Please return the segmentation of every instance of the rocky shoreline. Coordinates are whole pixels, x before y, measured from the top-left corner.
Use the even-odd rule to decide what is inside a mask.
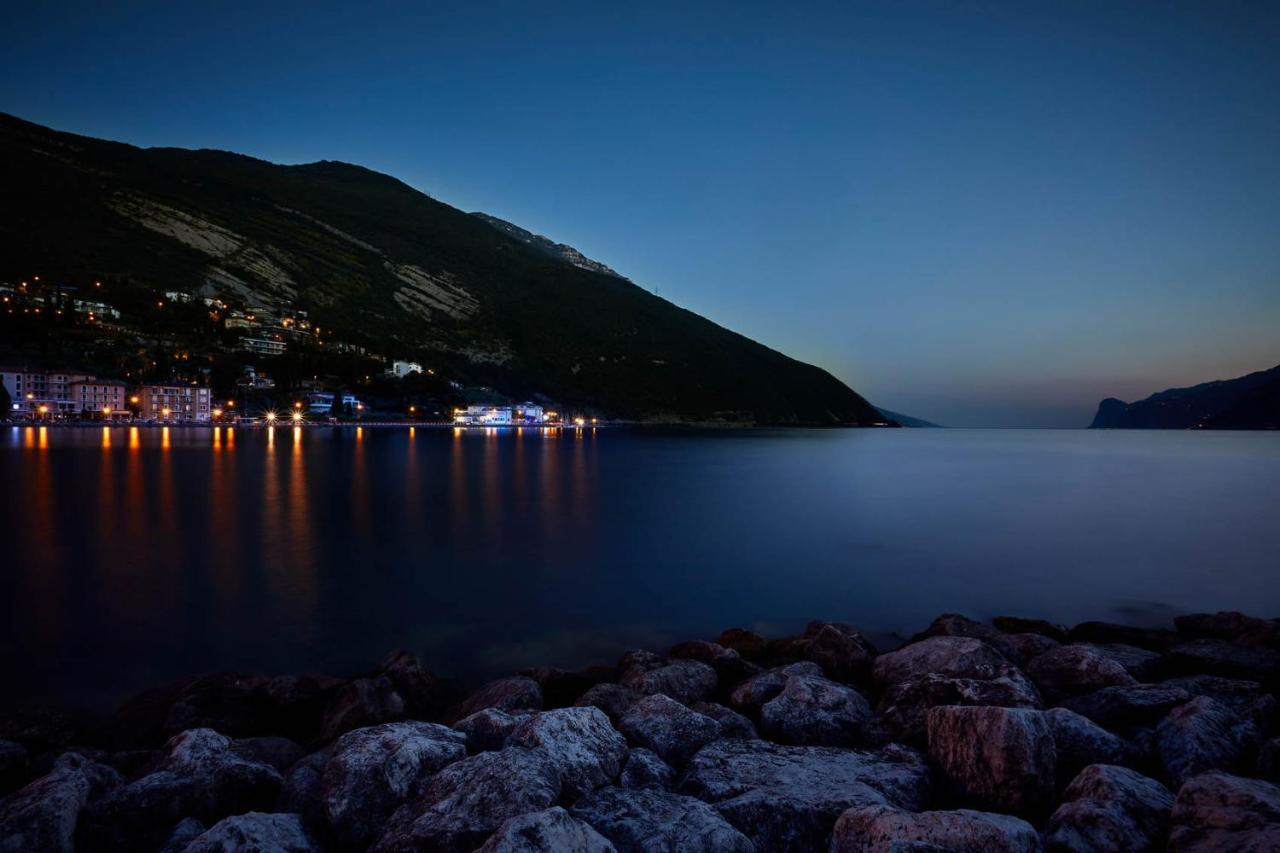
[[[631,650],[615,664],[570,671],[544,667],[494,681],[467,695],[428,672],[411,652],[394,651],[372,672],[356,678],[211,674],[145,693],[102,720],[83,722],[49,709],[26,709],[0,721],[0,850],[173,851],[810,851],[1259,851],[1280,849],[1280,621],[1221,613],[1182,616],[1164,630],[1091,622],[1071,627],[1005,616],[988,624],[946,614],[899,649],[879,651],[853,626],[812,622],[801,636],[767,639],[742,628],[679,644],[664,654]]]

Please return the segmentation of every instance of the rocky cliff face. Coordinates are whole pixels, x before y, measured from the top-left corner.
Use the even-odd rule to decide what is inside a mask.
[[[625,278],[603,263],[588,258],[575,248],[566,244],[556,242],[544,236],[536,234],[507,221],[481,212],[474,212],[471,214],[507,235],[528,245],[547,255],[564,261],[579,268],[620,278]]]
[[[1169,389],[1132,404],[1113,398],[1103,399],[1090,428],[1185,429],[1280,429],[1280,365],[1269,370],[1256,372],[1236,379],[1211,382],[1187,388]]]

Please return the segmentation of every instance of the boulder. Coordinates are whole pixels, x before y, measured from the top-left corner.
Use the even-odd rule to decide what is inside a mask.
[[[1073,780],[1082,769],[1089,765],[1126,765],[1132,763],[1136,757],[1131,746],[1124,740],[1102,728],[1088,719],[1066,708],[1054,708],[1044,712],[1053,733],[1059,787],[1064,787]]]
[[[719,723],[686,707],[665,694],[654,694],[637,703],[619,720],[619,729],[635,743],[653,751],[668,763],[678,767],[684,765],[691,756],[707,743],[718,738],[721,732]]]
[[[324,815],[333,837],[344,846],[365,847],[378,837],[385,822],[399,806],[419,795],[429,779],[442,768],[466,756],[466,735],[434,723],[404,721],[354,730],[338,739],[324,768],[321,780]]]
[[[82,811],[89,802],[121,784],[120,776],[112,769],[74,753],[67,753],[57,759],[51,771],[0,801],[0,851],[7,853],[24,853],[28,851],[72,851],[75,847],[75,836]]]
[[[314,830],[327,829],[327,819],[325,814],[323,774],[333,749],[328,748],[301,758],[291,767],[277,801],[276,812],[298,814],[306,826]]]
[[[993,626],[1000,631],[1009,634],[1033,634],[1049,638],[1059,643],[1068,643],[1068,630],[1065,626],[1040,619],[1027,618],[1008,616],[997,616],[992,621]]]
[[[185,818],[178,823],[162,848],[161,847],[159,853],[184,853],[190,843],[206,831],[207,827],[201,822],[194,818]]]
[[[370,850],[386,853],[427,850],[454,853],[474,850],[510,818],[547,809],[555,804],[560,792],[559,774],[542,751],[509,746],[503,750],[481,753],[450,765],[438,773],[429,783],[421,798],[400,808],[388,822],[386,831]]]
[[[233,740],[230,751],[247,760],[269,765],[283,775],[299,760],[306,755],[305,749],[297,743],[287,738],[275,736],[260,736]]]
[[[1239,612],[1225,612],[1191,614],[1175,617],[1174,622],[1179,634],[1190,639],[1221,639],[1245,645],[1257,645],[1280,646],[1280,621],[1249,616]]]
[[[720,685],[726,689],[761,671],[759,666],[742,658],[737,651],[713,642],[694,640],[675,645],[668,654],[670,658],[698,661],[708,665],[716,672]]]
[[[405,703],[387,676],[375,678],[363,678],[350,681],[334,692],[324,707],[320,734],[324,740],[332,740],[346,731],[400,719],[405,713]]]
[[[1257,730],[1252,721],[1242,718],[1225,706],[1206,696],[1198,696],[1170,712],[1156,727],[1156,744],[1164,770],[1175,785],[1180,785],[1191,777],[1212,770],[1234,772],[1246,769],[1259,738]]]
[[[270,851],[274,853],[317,853],[321,849],[308,834],[298,815],[250,812],[245,814],[225,818],[192,840],[184,849],[184,853],[239,853],[243,851]]]
[[[1266,733],[1273,730],[1279,717],[1276,699],[1257,681],[1227,678],[1201,674],[1165,680],[1164,685],[1185,690],[1192,695],[1205,695],[1232,709],[1239,715],[1253,720],[1260,732]]]
[[[543,698],[541,689],[537,682],[525,676],[516,676],[491,681],[467,698],[459,707],[455,716],[459,720],[479,711],[490,708],[508,712],[540,710],[543,706]]]
[[[576,707],[551,710],[534,715],[518,726],[508,738],[508,745],[524,747],[542,752],[560,776],[562,797],[571,801],[599,787],[613,783],[618,777],[627,758],[628,748],[625,738],[614,729],[606,715],[595,707]]]
[[[1120,850],[1140,853],[1164,850],[1173,796],[1164,786],[1130,769],[1095,763],[1083,769],[1065,790],[1062,803],[1051,816],[1045,830],[1047,850],[1057,853],[1090,853],[1101,850]]]
[[[493,708],[485,708],[460,720],[453,725],[454,730],[461,732],[465,736],[468,751],[473,753],[504,748],[507,738],[515,728],[530,718],[531,714],[522,712],[510,713]]]
[[[615,853],[617,848],[589,825],[573,817],[561,807],[552,808],[515,817],[504,822],[477,853],[559,853],[564,850],[579,853]]]
[[[1159,676],[1163,667],[1163,658],[1161,654],[1134,646],[1118,643],[1092,644],[1093,648],[1100,654],[1119,664],[1139,682],[1151,681]]]
[[[15,789],[26,779],[30,761],[28,751],[20,744],[10,741],[0,740],[0,797]]]
[[[1095,621],[1088,621],[1072,627],[1069,632],[1069,638],[1072,642],[1105,644],[1112,643],[1120,643],[1163,653],[1178,641],[1178,635],[1168,629],[1146,628]]]
[[[1021,692],[1038,696],[1037,692],[1022,672],[994,648],[981,640],[968,637],[937,636],[911,643],[893,652],[883,654],[876,658],[873,668],[873,677],[878,684],[887,687],[932,674],[953,678],[989,681],[1004,678],[1016,684]]]
[[[640,747],[631,750],[618,782],[620,787],[631,789],[641,789],[648,788],[669,789],[675,780],[675,771],[654,752]]]
[[[1280,679],[1280,649],[1258,646],[1238,645],[1224,640],[1205,639],[1179,643],[1168,651],[1168,661],[1171,669],[1178,672],[1206,674],[1259,681],[1274,686]]]
[[[1214,772],[1190,778],[1181,786],[1174,801],[1171,818],[1172,827],[1168,847],[1169,853],[1218,853],[1223,850],[1232,853],[1267,853],[1280,849],[1280,787],[1263,781],[1242,778],[1222,773]]]
[[[929,710],[927,718],[928,753],[940,768],[952,791],[961,801],[1015,814],[1035,816],[1044,813],[1052,802],[1055,790],[1056,754],[1052,728],[1042,711],[993,707],[941,706]]]
[[[730,628],[721,633],[716,640],[718,644],[736,651],[741,657],[749,661],[760,663],[768,655],[770,642],[761,635],[750,630],[739,628]]]
[[[618,684],[608,683],[602,683],[590,688],[574,703],[575,707],[596,707],[605,712],[615,724],[626,711],[643,697],[640,693]]]
[[[619,853],[647,853],[651,851],[715,851],[719,853],[753,853],[757,848],[713,808],[694,798],[664,791],[603,788],[577,803],[571,810],[573,816],[587,823],[616,846]]]
[[[1192,697],[1187,691],[1172,686],[1139,684],[1134,686],[1110,687],[1063,700],[1062,706],[1074,711],[1113,731],[1123,731],[1136,727],[1153,724],[1174,708],[1188,701]]]
[[[782,743],[801,745],[850,746],[865,743],[872,710],[864,697],[852,688],[821,677],[800,675],[789,677],[780,693],[762,706],[761,713],[761,729],[767,737]]]
[[[975,638],[988,644],[1014,663],[1023,663],[1018,646],[1009,642],[1005,634],[993,627],[958,614],[943,614],[935,619],[915,640],[943,636]]]
[[[827,676],[838,681],[849,681],[861,679],[868,675],[878,650],[858,630],[848,624],[813,621],[807,625],[804,636],[806,643],[803,649],[803,658],[821,666]]]
[[[707,698],[716,690],[718,678],[715,670],[706,664],[693,660],[677,660],[653,669],[641,670],[633,668],[624,673],[620,680],[623,685],[645,695],[663,694],[683,704],[690,704]]]
[[[692,705],[692,710],[716,720],[721,726],[721,738],[735,738],[752,739],[759,736],[755,726],[749,719],[735,711],[723,705],[706,702],[699,702]]]
[[[520,674],[531,678],[538,683],[544,697],[544,707],[551,708],[565,707],[575,704],[580,697],[594,686],[610,680],[616,674],[613,667],[594,666],[574,671],[568,671],[553,667],[540,667],[524,670]]]
[[[800,675],[821,677],[823,672],[820,666],[811,662],[798,662],[767,670],[748,679],[731,691],[728,698],[729,705],[740,712],[754,716],[758,715],[762,706],[781,692],[789,678],[795,675]]]
[[[1026,666],[1026,673],[1045,696],[1055,698],[1086,693],[1109,686],[1130,686],[1137,683],[1136,679],[1119,663],[1103,653],[1094,645],[1077,643],[1054,648],[1032,659]]]
[[[452,699],[452,690],[444,681],[425,669],[416,654],[404,649],[399,649],[391,652],[380,662],[374,676],[387,678],[403,701],[406,715],[420,719],[436,719],[442,717],[447,711]]]
[[[1037,708],[1041,706],[1040,697],[1024,679],[997,678],[989,680],[950,677],[930,674],[900,682],[887,689],[882,696],[877,711],[880,720],[898,740],[915,744],[923,744],[925,740],[925,719],[928,709],[942,705],[959,705]]]
[[[1061,645],[1058,641],[1044,635],[1035,633],[1004,634],[1004,644],[1012,649],[1009,659],[1024,662],[1028,661],[1035,657]]]
[[[703,748],[692,759],[680,783],[679,791],[712,803],[725,818],[753,841],[759,851],[800,851],[827,849],[835,819],[850,807],[866,805],[889,805],[913,811],[922,808],[928,791],[928,769],[920,753],[897,745],[870,752],[824,747],[784,746],[761,740],[719,740]]]
[[[1040,837],[1033,826],[1016,817],[964,809],[913,813],[886,806],[867,806],[849,809],[835,823],[830,848],[831,853],[890,853],[921,848],[907,845],[925,844],[925,849],[945,850],[951,853],[1040,853]]]

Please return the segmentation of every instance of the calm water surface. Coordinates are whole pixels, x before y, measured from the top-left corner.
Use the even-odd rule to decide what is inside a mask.
[[[473,679],[544,662],[572,666],[609,659],[634,644],[654,646],[736,625],[795,631],[808,618],[840,619],[872,631],[911,633],[941,611],[1155,622],[1188,610],[1235,608],[1280,615],[1280,433],[1232,433],[944,430],[522,433],[414,429],[98,429],[2,427],[0,440],[0,679],[18,695],[54,697],[101,706],[168,679],[208,670],[352,672],[368,668],[393,646],[413,648],[436,671]]]

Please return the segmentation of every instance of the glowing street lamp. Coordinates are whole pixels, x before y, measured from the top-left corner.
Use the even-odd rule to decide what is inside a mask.
[[[299,424],[303,419],[303,415],[301,411],[296,411],[292,413],[292,419],[295,424]]]
[[[277,417],[276,412],[272,411],[268,411],[265,415],[266,420],[270,423],[274,423]]]

